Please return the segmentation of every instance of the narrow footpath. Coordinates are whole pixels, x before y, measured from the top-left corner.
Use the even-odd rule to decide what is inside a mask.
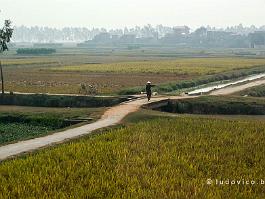
[[[9,158],[13,156],[32,151],[37,149],[55,144],[61,143],[67,140],[79,137],[85,135],[90,134],[92,131],[106,127],[112,126],[117,124],[126,116],[130,113],[135,112],[143,105],[148,103],[146,99],[140,99],[132,101],[126,102],[119,105],[111,108],[106,111],[101,118],[101,119],[93,123],[84,125],[76,128],[70,129],[42,137],[36,138],[7,145],[0,147],[0,161]],[[164,100],[169,98],[167,97],[158,97],[160,98],[155,98],[150,102],[154,102]]]

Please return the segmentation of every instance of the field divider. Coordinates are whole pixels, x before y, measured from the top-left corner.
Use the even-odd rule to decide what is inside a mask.
[[[122,121],[122,119],[130,113],[136,112],[140,107],[146,104],[167,99],[169,97],[158,97],[153,99],[149,102],[145,99],[140,99],[132,100],[129,102],[124,102],[119,105],[109,108],[103,115],[100,120],[93,123],[87,124],[76,128],[70,129],[60,132],[49,135],[15,143],[3,146],[0,147],[0,161],[25,153],[29,152],[45,147],[53,145],[82,136],[87,135],[96,130],[107,127],[115,125]]]

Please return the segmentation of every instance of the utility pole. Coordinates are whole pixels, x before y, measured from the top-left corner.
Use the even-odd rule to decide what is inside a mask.
[[[2,64],[0,60],[0,68],[1,76],[2,90],[2,95],[4,95],[4,82],[3,75]]]

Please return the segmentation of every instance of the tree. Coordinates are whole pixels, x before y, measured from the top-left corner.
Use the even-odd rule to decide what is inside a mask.
[[[9,20],[5,20],[4,26],[1,30],[0,28],[0,53],[1,53],[8,50],[8,48],[7,44],[9,43],[13,33],[13,30],[11,26],[11,21]],[[1,74],[2,88],[2,94],[4,94],[4,83],[2,67],[1,60],[0,63],[0,70]]]

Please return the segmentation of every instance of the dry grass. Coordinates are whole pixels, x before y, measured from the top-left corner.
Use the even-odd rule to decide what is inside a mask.
[[[186,75],[164,74],[149,74],[145,73],[141,74],[117,74],[107,73],[67,72],[62,72],[42,71],[30,69],[10,69],[5,71],[6,90],[11,91],[27,92],[52,93],[78,93],[80,89],[80,84],[82,83],[94,85],[97,89],[99,93],[112,93],[129,87],[140,86],[145,85],[147,80],[149,80],[156,84],[181,80],[189,79],[193,76]]]
[[[3,61],[9,67],[4,67],[6,86],[7,91],[31,92],[38,93],[79,93],[81,84],[93,85],[97,89],[99,94],[107,94],[120,91],[131,87],[142,86],[149,80],[155,84],[159,84],[171,82],[176,82],[182,80],[189,80],[203,75],[219,73],[244,68],[250,68],[259,65],[265,65],[265,59],[228,58],[181,58],[173,60],[162,61],[166,58],[154,57],[148,57],[147,60],[154,60],[152,61],[141,61],[146,57],[133,57],[117,55],[107,56],[100,56],[97,54],[90,56],[85,54],[69,55],[58,54],[54,56],[40,57],[11,57]],[[104,64],[85,64],[87,63],[106,63]]]

